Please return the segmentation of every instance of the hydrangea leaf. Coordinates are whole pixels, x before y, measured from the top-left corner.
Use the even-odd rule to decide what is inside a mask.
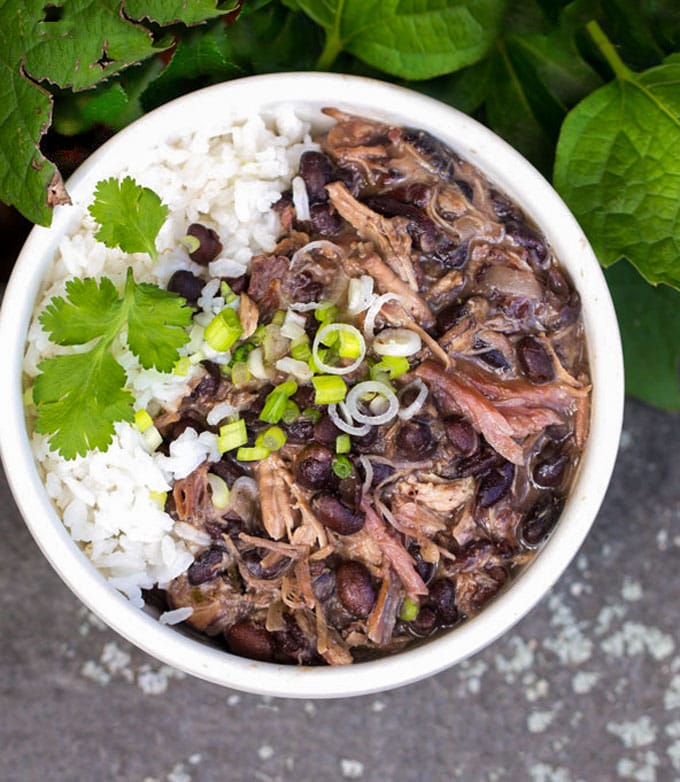
[[[126,16],[138,20],[145,18],[162,26],[178,23],[182,23],[186,25],[194,25],[213,18],[235,11],[239,5],[238,0],[227,0],[223,3],[218,0],[125,0],[124,6]]]
[[[680,410],[680,293],[666,286],[653,287],[643,283],[639,274],[625,259],[605,272],[615,305],[622,335],[627,392],[651,404],[671,410]]]
[[[592,93],[567,116],[559,138],[554,175],[555,185],[583,226],[602,264],[607,267],[626,256],[649,283],[664,283],[680,289],[680,120],[680,63],[670,62],[637,75],[622,68],[614,81]]]
[[[344,50],[389,74],[413,80],[427,79],[460,69],[481,59],[489,50],[498,32],[505,6],[505,0],[298,0],[299,7],[327,32],[326,47],[319,62],[320,68],[329,67],[340,52]]]

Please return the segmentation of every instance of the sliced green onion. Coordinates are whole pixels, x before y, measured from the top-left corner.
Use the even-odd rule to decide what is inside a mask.
[[[292,400],[288,400],[281,420],[286,424],[290,424],[297,420],[300,415],[300,409],[298,405]]]
[[[396,379],[410,370],[410,366],[407,358],[399,356],[384,356],[380,362],[375,365],[374,369],[384,369],[388,374],[390,379]]]
[[[317,423],[321,419],[322,415],[321,411],[315,408],[307,407],[302,412],[302,417],[313,422],[313,423]]]
[[[338,311],[337,307],[333,304],[329,304],[316,308],[314,311],[314,318],[321,323],[332,322],[337,317]]]
[[[296,381],[286,381],[273,389],[266,398],[263,409],[259,416],[259,419],[268,423],[277,424],[282,418],[285,412],[289,398],[296,392],[298,387]]]
[[[265,326],[261,323],[256,329],[254,333],[250,337],[250,341],[256,345],[260,345],[263,341],[266,333],[265,330]]]
[[[355,359],[360,356],[365,349],[365,343],[361,334],[357,331],[352,331],[344,329],[338,332],[340,341],[338,349],[338,353],[341,358],[346,358]]]
[[[283,430],[277,426],[272,426],[258,436],[255,442],[256,447],[263,447],[268,449],[271,451],[279,450],[285,443],[287,439],[287,436]]]
[[[240,388],[250,382],[251,376],[247,363],[243,362],[235,362],[231,369],[231,377],[233,385]]]
[[[411,621],[415,620],[419,612],[419,606],[417,602],[408,597],[405,597],[402,602],[399,612],[399,618],[403,621]]]
[[[144,431],[142,436],[149,451],[152,452],[156,450],[162,443],[163,439],[160,433],[156,427],[152,425]]]
[[[271,324],[278,326],[282,326],[284,322],[286,315],[286,310],[277,310],[272,317]]]
[[[260,446],[253,447],[243,447],[239,448],[236,455],[236,459],[239,461],[257,461],[265,459],[269,456],[270,452],[266,447]]]
[[[244,418],[237,421],[221,426],[219,431],[218,442],[218,452],[223,453],[232,450],[247,443],[248,437]]]
[[[221,352],[229,350],[233,344],[237,341],[243,332],[243,329],[237,314],[233,309],[227,307],[215,316],[205,329],[204,338],[208,345],[213,349]]]
[[[245,342],[235,348],[232,354],[231,364],[238,362],[245,362],[247,358],[250,353],[255,347],[254,343],[249,342]]]
[[[200,242],[198,238],[192,235],[184,235],[179,241],[186,249],[189,254],[196,252],[200,247]]]
[[[351,461],[345,456],[336,456],[332,461],[331,465],[334,473],[338,478],[343,479],[349,477],[353,471],[353,467]]]
[[[150,499],[159,506],[162,511],[165,507],[167,499],[167,492],[158,491],[150,490],[149,495]]]
[[[212,473],[208,473],[207,478],[207,482],[211,490],[211,498],[213,506],[219,510],[225,509],[228,506],[230,498],[230,491],[225,481],[219,476]]]
[[[343,434],[336,437],[336,445],[335,449],[337,454],[345,454],[350,452],[351,448],[351,440],[349,434]]]
[[[136,410],[134,418],[136,428],[142,433],[143,433],[153,426],[153,419],[145,409],[141,409],[137,411]]]
[[[191,363],[188,356],[181,356],[175,363],[173,370],[173,374],[180,376],[187,376],[191,367]]]
[[[350,373],[358,367],[364,359],[366,348],[364,339],[360,332],[354,326],[343,323],[330,323],[319,329],[315,336],[312,348],[312,356],[319,369],[330,374],[342,375]],[[321,344],[327,345],[332,341],[331,334],[338,334],[341,347],[344,341],[347,350],[352,353],[353,362],[347,366],[332,366],[325,362],[322,352]],[[356,350],[357,344],[359,349],[358,354]]]
[[[312,354],[309,342],[309,338],[307,334],[305,334],[300,337],[292,341],[290,353],[295,360],[308,361]]]
[[[311,378],[315,389],[315,396],[314,403],[318,405],[337,403],[343,401],[347,392],[347,387],[344,380],[340,377],[336,375],[318,375]]]
[[[238,297],[231,288],[226,281],[222,280],[220,284],[220,292],[226,304],[230,304],[235,301]]]

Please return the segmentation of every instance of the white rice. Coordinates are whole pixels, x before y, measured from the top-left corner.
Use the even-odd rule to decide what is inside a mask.
[[[81,210],[81,224],[62,239],[29,330],[24,369],[30,386],[40,361],[64,351],[49,341],[37,318],[53,295],[63,294],[65,281],[72,277],[109,277],[121,288],[128,265],[134,266],[135,279],[164,286],[177,269],[203,270],[191,262],[179,241],[191,222],[201,222],[218,232],[224,251],[209,266],[210,276],[238,276],[247,270],[252,255],[273,250],[280,226],[271,206],[291,185],[302,151],[319,148],[311,141],[309,124],[298,118],[291,107],[281,107],[267,116],[251,116],[236,122],[225,119],[223,127],[211,132],[199,131],[162,143],[147,152],[143,163],[121,167],[119,176],[129,175],[157,192],[171,212],[158,237],[159,258],[156,264],[145,254],[128,255],[119,250],[108,248],[94,238],[96,226],[86,209],[92,199],[72,208]],[[143,606],[142,589],[165,585],[190,565],[195,551],[210,541],[203,533],[184,523],[176,523],[162,509],[162,494],[171,490],[173,480],[184,477],[205,460],[219,460],[215,435],[187,430],[170,447],[170,456],[148,452],[141,434],[129,424],[118,423],[112,445],[105,453],[96,452],[68,461],[48,449],[47,436],[33,434],[32,444],[49,495],[70,533],[110,583],[138,606]],[[201,357],[224,361],[203,343],[203,328],[224,305],[218,280],[212,280],[203,290],[189,343],[181,352],[194,362],[185,377],[142,369],[121,336],[113,346],[114,353],[128,373],[128,387],[135,396],[135,408],[155,412],[171,405],[187,393]],[[184,613],[168,612],[161,621],[172,623],[188,618]]]

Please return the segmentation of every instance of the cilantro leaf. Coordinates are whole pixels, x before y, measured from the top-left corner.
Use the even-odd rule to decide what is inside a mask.
[[[638,272],[626,259],[605,271],[606,278],[611,291],[622,333],[627,392],[651,404],[671,410],[680,410],[680,293],[666,286],[653,287],[643,283]]]
[[[119,247],[127,253],[146,252],[155,259],[157,255],[155,240],[167,216],[168,208],[153,190],[138,185],[131,177],[127,177],[120,182],[113,177],[98,183],[95,192],[95,200],[89,207],[90,214],[100,225],[95,237],[109,247]]]
[[[487,53],[498,32],[505,4],[503,0],[367,0],[298,0],[297,5],[326,31],[326,46],[318,63],[319,68],[329,68],[342,50],[353,54],[365,62],[392,75],[416,80],[432,78],[461,68],[479,60]]]
[[[49,443],[51,448],[58,451],[66,459],[72,459],[93,449],[105,450],[111,442],[114,431],[114,421],[133,421],[132,393],[124,389],[126,373],[107,349],[104,342],[100,342],[91,350],[84,353],[61,355],[45,360],[39,364],[40,373],[35,380],[33,395],[38,412],[35,429],[40,433],[50,434]]]
[[[37,414],[36,431],[51,435],[49,445],[68,460],[93,448],[105,449],[110,443],[116,421],[131,421],[133,416],[133,395],[125,389],[126,373],[111,352],[111,344],[127,325],[127,344],[143,367],[169,372],[178,358],[178,349],[190,339],[185,327],[190,325],[193,311],[179,295],[147,283],[137,284],[129,267],[123,297],[119,295],[113,284],[107,277],[98,282],[92,278],[70,280],[66,287],[66,298],[54,297],[41,315],[40,321],[55,343],[63,345],[78,345],[99,338],[87,352],[60,355],[41,362],[33,391]]]
[[[631,261],[646,280],[653,284],[664,283],[680,289],[680,155],[680,63],[671,62],[638,74],[632,72],[619,60],[609,42],[603,45],[618,78],[592,93],[569,114],[562,128],[557,148],[554,176],[555,185],[585,229],[602,264],[608,266],[625,257]]]
[[[60,345],[72,345],[83,344],[97,337],[103,336],[110,332],[113,323],[118,320],[122,302],[114,285],[107,277],[98,282],[92,278],[70,280],[66,284],[67,301],[61,297],[53,298],[40,316],[40,321],[43,327],[50,335],[52,341]]]
[[[172,370],[178,355],[178,349],[189,340],[185,328],[192,322],[192,309],[185,306],[185,299],[147,283],[133,284],[134,289],[130,298],[126,297],[128,308],[127,320],[128,324],[128,345],[145,368],[155,367],[159,371],[168,372]],[[128,279],[128,288],[132,279],[131,274]]]

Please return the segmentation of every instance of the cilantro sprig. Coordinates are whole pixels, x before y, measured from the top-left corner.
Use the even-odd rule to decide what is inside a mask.
[[[50,436],[49,445],[68,460],[94,449],[106,449],[111,442],[116,421],[133,421],[133,395],[125,388],[127,373],[112,354],[111,346],[124,330],[128,347],[144,368],[170,373],[178,357],[178,350],[190,339],[186,328],[191,322],[193,311],[182,297],[151,284],[135,282],[132,268],[128,269],[122,296],[110,279],[76,278],[66,282],[66,297],[53,297],[40,316],[41,324],[54,343],[61,346],[87,346],[86,350],[63,354],[41,361],[33,390],[33,397],[37,412],[36,431]],[[167,208],[153,191],[141,187],[128,177],[119,183],[113,178],[98,183],[90,211],[100,224],[96,237],[111,247],[119,246],[126,252],[148,252],[153,258],[157,254],[155,240],[167,214]]]
[[[153,190],[138,185],[129,175],[120,182],[113,177],[99,182],[95,190],[95,201],[90,205],[89,212],[100,225],[95,237],[109,247],[118,247],[127,253],[146,252],[154,259],[158,256],[155,240],[168,214],[168,208]]]

